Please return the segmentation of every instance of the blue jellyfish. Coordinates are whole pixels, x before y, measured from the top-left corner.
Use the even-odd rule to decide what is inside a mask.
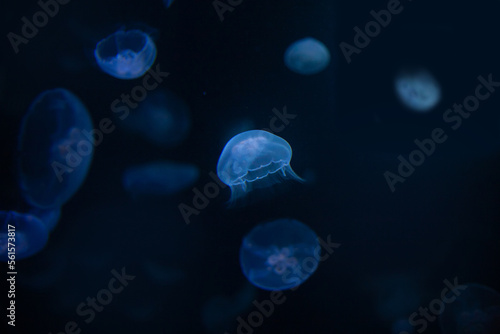
[[[200,173],[198,167],[192,164],[171,162],[167,161],[159,161],[130,167],[123,173],[123,186],[131,195],[172,195],[194,184],[197,180]]]
[[[166,148],[175,146],[182,142],[187,136],[190,130],[191,122],[189,112],[189,107],[185,104],[183,100],[168,91],[159,90],[149,94],[144,101],[123,120],[123,125],[125,129],[132,133],[137,134],[154,144]]]
[[[156,59],[157,51],[153,40],[145,33],[139,30],[130,30],[128,31],[120,30],[100,41],[97,45],[94,54],[98,65],[104,72],[118,79],[134,79],[140,77],[150,69]]]
[[[49,208],[60,207],[71,198],[80,187],[86,177],[92,158],[94,147],[92,122],[86,108],[78,98],[66,89],[59,88],[42,92],[31,105],[28,112],[23,119],[19,139],[19,168],[20,184],[23,195],[31,205],[42,208]]]
[[[174,0],[163,0],[164,7],[167,9],[170,8],[171,5],[173,4]]]
[[[441,97],[441,89],[439,84],[429,71],[422,69],[405,69],[396,76],[394,84],[396,93],[401,102],[412,111],[421,112],[428,112],[437,105]]]
[[[266,290],[284,290],[296,287],[302,283],[317,269],[320,253],[320,246],[317,235],[308,226],[294,219],[279,219],[272,222],[261,224],[252,229],[243,239],[240,251],[240,265],[245,276],[253,285]]]
[[[12,211],[0,211],[0,260],[5,262],[14,260],[14,261],[29,257],[37,253],[43,249],[47,242],[48,238],[48,231],[42,222],[34,216],[29,214],[23,214]]]
[[[233,202],[241,196],[252,190],[253,187],[266,187],[287,178],[303,181],[300,177],[295,174],[290,165],[290,161],[292,156],[292,150],[287,141],[269,132],[261,130],[251,130],[239,134],[232,138],[225,146],[219,159],[217,167],[217,173],[222,182],[230,186],[231,190],[231,202]]]
[[[285,65],[293,72],[304,75],[310,75],[318,73],[324,70],[329,65],[330,59],[330,53],[326,46],[321,42],[308,36],[307,38],[301,39],[291,44],[285,52],[284,57]]]
[[[443,308],[445,308],[440,315],[440,324],[443,334],[495,334],[500,333],[500,294],[496,291],[483,285],[475,283],[461,285],[454,291],[450,291],[442,300],[447,303]]]
[[[257,289],[247,282],[242,289],[229,296],[217,295],[212,297],[206,301],[202,309],[202,320],[206,330],[210,333],[221,333],[226,332],[233,327],[236,327],[236,323],[240,321],[238,317],[249,309],[252,305],[252,301],[255,301],[256,293]]]
[[[28,213],[33,215],[40,219],[45,226],[49,232],[52,231],[57,224],[60,218],[61,212],[61,208],[59,207],[50,208],[44,209],[45,208],[32,207],[29,211]]]

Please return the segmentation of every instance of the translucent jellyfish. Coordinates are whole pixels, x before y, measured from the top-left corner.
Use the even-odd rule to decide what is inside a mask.
[[[470,284],[465,284],[466,289],[459,289],[455,292],[451,291],[447,294],[445,299],[450,302],[445,305],[443,313],[440,316],[440,323],[443,334],[495,334],[500,333],[500,294],[496,291],[483,285],[472,283]]]
[[[189,187],[195,183],[199,177],[199,169],[195,165],[184,163],[180,163],[165,161],[159,161],[130,167],[123,173],[123,186],[131,195],[171,195]]]
[[[275,221],[259,225],[252,229],[244,238],[240,250],[240,265],[245,276],[253,285],[266,290],[286,290],[300,285],[317,269],[320,247],[317,235],[306,225],[296,220],[290,219],[280,219]]]
[[[50,233],[53,229],[57,224],[60,218],[61,212],[61,208],[59,207],[45,209],[36,207],[33,207],[33,208],[29,210],[29,214],[31,214],[35,216],[42,221],[42,222]]]
[[[217,295],[207,300],[202,309],[202,320],[205,327],[209,333],[221,333],[229,331],[233,328],[237,327],[237,317],[247,311],[252,305],[252,301],[254,301],[257,289],[247,282],[244,287],[239,291],[230,296]]]
[[[145,33],[139,30],[130,30],[128,31],[120,30],[100,41],[97,45],[94,54],[98,65],[104,72],[118,79],[134,79],[142,76],[150,69],[156,59],[157,51],[153,40]]]
[[[417,112],[425,112],[429,111],[437,105],[441,97],[441,89],[439,84],[429,71],[422,69],[407,69],[400,72],[395,79],[395,90],[398,97],[403,104],[410,109]]]
[[[303,181],[300,177],[295,174],[290,165],[290,161],[292,156],[292,150],[289,144],[283,139],[266,131],[258,130],[251,130],[239,134],[232,138],[225,146],[219,159],[217,167],[217,173],[222,182],[230,186],[231,190],[231,201],[234,201],[246,193],[252,190],[253,187],[266,187],[287,178],[296,180]]]
[[[166,286],[175,284],[181,282],[186,276],[184,272],[179,269],[167,266],[163,263],[153,261],[147,258],[142,264],[146,275],[152,283],[158,285],[162,285]]]
[[[80,187],[86,176],[92,159],[94,144],[92,133],[93,127],[88,111],[79,99],[66,89],[59,88],[42,92],[33,102],[23,120],[19,140],[19,157],[20,185],[24,196],[28,202],[34,206],[42,208],[51,208],[60,207],[71,198]]]
[[[42,250],[46,244],[48,239],[48,232],[44,225],[39,219],[32,215],[28,214],[23,214],[12,211],[0,211],[0,261],[19,260],[32,256]]]
[[[310,75],[318,73],[324,70],[329,65],[330,59],[330,53],[326,46],[321,42],[311,37],[305,38],[295,42],[290,45],[285,52],[284,59],[285,65],[292,71],[304,75]]]
[[[189,132],[191,124],[189,112],[189,107],[178,97],[168,91],[159,90],[149,94],[144,101],[140,103],[136,110],[133,110],[123,121],[124,129],[130,132],[139,135],[154,144],[164,147],[172,147],[177,145],[183,141],[187,136]]]

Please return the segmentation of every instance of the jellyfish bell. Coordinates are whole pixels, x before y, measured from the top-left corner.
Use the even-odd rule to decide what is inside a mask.
[[[330,53],[326,46],[321,42],[311,37],[307,37],[294,42],[285,50],[284,59],[285,65],[293,72],[304,75],[310,75],[318,73],[324,70],[330,64]]]
[[[119,30],[97,43],[94,54],[97,63],[104,72],[118,79],[134,79],[142,76],[150,69],[156,59],[157,51],[154,41],[149,35],[140,30]]]
[[[443,334],[463,334],[467,333],[482,334],[495,334],[500,333],[500,293],[487,286],[475,283],[461,284],[462,290],[457,294],[450,290],[443,300],[451,302],[446,304],[444,310],[439,316],[440,326]]]
[[[396,75],[394,83],[395,92],[402,104],[413,111],[423,113],[431,111],[439,102],[441,98],[441,89],[439,83],[429,71],[423,68],[406,67]]]
[[[225,146],[219,159],[217,167],[217,173],[222,182],[231,187],[231,197],[230,202],[234,204],[235,201],[256,188],[266,188],[287,179],[303,182],[304,180],[294,173],[290,165],[290,161],[292,156],[292,150],[287,141],[269,132],[261,130],[251,130],[239,134],[232,138]]]
[[[278,220],[258,225],[251,230],[244,238],[240,250],[240,264],[245,277],[254,285],[265,290],[284,290],[293,288],[301,284],[315,272],[319,261],[316,255],[320,247],[316,233],[305,224],[293,219],[278,219]]]
[[[24,214],[13,211],[0,211],[0,261],[19,260],[29,257],[41,251],[45,246],[48,240],[48,231],[43,223],[36,217],[30,214]]]

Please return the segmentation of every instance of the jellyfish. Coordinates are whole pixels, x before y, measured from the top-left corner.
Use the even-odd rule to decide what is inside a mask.
[[[189,112],[189,108],[183,100],[168,91],[159,90],[148,94],[144,101],[123,120],[123,125],[126,130],[142,137],[150,142],[159,146],[167,148],[175,146],[181,143],[187,136],[190,130],[191,122]]]
[[[496,291],[486,286],[474,282],[469,284],[465,284],[466,288],[459,291],[449,291],[443,300],[448,301],[443,311],[440,315],[440,324],[443,334],[495,334],[500,333],[500,294]]]
[[[437,105],[441,97],[441,89],[439,84],[430,72],[424,69],[405,69],[396,76],[394,84],[396,93],[401,102],[412,111],[421,112],[421,113],[429,111]]]
[[[291,179],[303,182],[304,180],[297,176],[290,166],[290,162],[292,155],[292,150],[287,141],[269,132],[261,130],[251,130],[239,134],[233,137],[225,146],[219,159],[217,167],[217,173],[222,182],[230,186],[231,190],[231,202],[233,202],[249,191],[254,187],[264,188],[279,182],[284,179]]]
[[[59,208],[70,199],[80,187],[85,179],[92,159],[94,146],[92,121],[86,108],[78,98],[66,89],[59,88],[42,92],[34,101],[23,119],[19,139],[19,174],[21,191],[26,200],[33,206],[41,208]]]
[[[156,59],[157,51],[154,42],[149,35],[139,30],[130,30],[128,31],[120,30],[100,41],[97,45],[94,54],[98,65],[104,72],[118,79],[134,79],[142,76],[150,69]]]
[[[182,270],[172,267],[165,266],[165,263],[156,262],[150,259],[146,259],[142,264],[145,273],[151,282],[157,285],[161,285],[166,286],[175,284],[181,282],[186,276]]]
[[[221,333],[226,332],[232,328],[230,327],[236,327],[237,317],[247,311],[252,305],[252,301],[255,301],[256,289],[253,285],[246,283],[242,289],[229,296],[217,295],[212,297],[206,301],[202,309],[202,320],[205,327],[209,333]]]
[[[278,220],[256,226],[243,238],[240,250],[240,264],[245,277],[254,285],[265,290],[284,290],[296,287],[303,283],[318,267],[320,247],[317,235],[306,225],[294,219],[278,219]]]
[[[20,260],[31,256],[41,251],[47,243],[48,237],[48,231],[42,222],[35,216],[28,214],[24,214],[13,211],[0,211],[0,260],[6,262]]]
[[[45,226],[49,232],[51,232],[57,224],[60,218],[61,212],[61,208],[59,207],[44,209],[36,207],[34,207],[29,210],[29,214],[31,214],[35,216],[42,221],[42,222]]]
[[[173,4],[174,0],[163,0],[164,7],[167,9],[170,8],[171,5]]]
[[[127,192],[133,195],[154,195],[161,196],[174,194],[187,188],[196,182],[200,173],[198,167],[191,164],[166,161],[159,161],[130,167],[123,173],[123,185]]]
[[[321,42],[311,37],[307,37],[299,40],[290,45],[285,52],[284,57],[285,65],[293,72],[304,75],[310,75],[318,73],[324,70],[329,65],[330,59],[330,53],[326,46]]]

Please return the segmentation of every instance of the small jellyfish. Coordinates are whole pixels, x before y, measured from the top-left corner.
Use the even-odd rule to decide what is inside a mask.
[[[330,53],[326,46],[321,42],[308,36],[307,38],[301,39],[291,44],[285,52],[284,57],[285,65],[293,72],[304,75],[310,75],[318,73],[324,70],[329,65],[330,59]]]
[[[79,99],[66,89],[59,88],[42,92],[33,102],[23,120],[19,137],[19,165],[20,187],[25,198],[31,205],[41,208],[53,208],[60,207],[71,198],[80,187],[86,176],[92,159],[94,147],[92,122],[88,111]]]
[[[483,285],[475,283],[461,285],[456,291],[449,291],[442,300],[447,302],[442,313],[440,315],[440,324],[443,334],[496,334],[500,333],[500,294],[496,291]]]
[[[57,224],[60,218],[61,212],[61,208],[59,207],[45,209],[36,207],[34,207],[29,210],[29,214],[31,214],[35,216],[40,219],[45,226],[49,232],[52,231]]]
[[[189,108],[183,100],[168,91],[159,90],[149,94],[144,101],[123,120],[123,125],[126,130],[132,133],[137,134],[156,145],[167,148],[175,146],[181,143],[187,136],[190,130],[191,122],[189,112]]]
[[[97,45],[94,54],[98,65],[104,72],[118,79],[134,79],[140,77],[150,69],[156,59],[157,51],[153,40],[145,33],[139,30],[132,30],[126,31],[120,30],[100,41]]]
[[[275,221],[259,225],[254,228],[244,237],[240,250],[240,265],[245,276],[253,285],[266,290],[284,290],[296,287],[301,284],[317,269],[320,247],[317,235],[306,225],[296,220],[290,219],[280,219]]]
[[[197,181],[200,173],[198,167],[192,164],[171,162],[167,161],[159,161],[130,167],[123,173],[123,185],[127,192],[133,195],[153,195],[160,196],[171,195],[189,187]]]
[[[42,222],[35,216],[28,214],[23,214],[12,211],[0,211],[0,261],[19,260],[32,256],[42,250],[46,244],[48,239],[48,231]]]
[[[246,193],[252,190],[253,187],[266,187],[287,178],[299,181],[303,181],[300,177],[295,174],[290,165],[290,161],[292,156],[292,150],[287,141],[275,135],[263,130],[251,130],[239,134],[232,138],[225,146],[219,159],[217,167],[217,173],[222,182],[230,186],[231,190],[231,202],[233,202]]]
[[[400,72],[395,79],[395,90],[398,97],[403,104],[410,109],[417,112],[428,112],[437,105],[441,97],[441,92],[440,85],[429,71],[422,69],[407,69]]]

